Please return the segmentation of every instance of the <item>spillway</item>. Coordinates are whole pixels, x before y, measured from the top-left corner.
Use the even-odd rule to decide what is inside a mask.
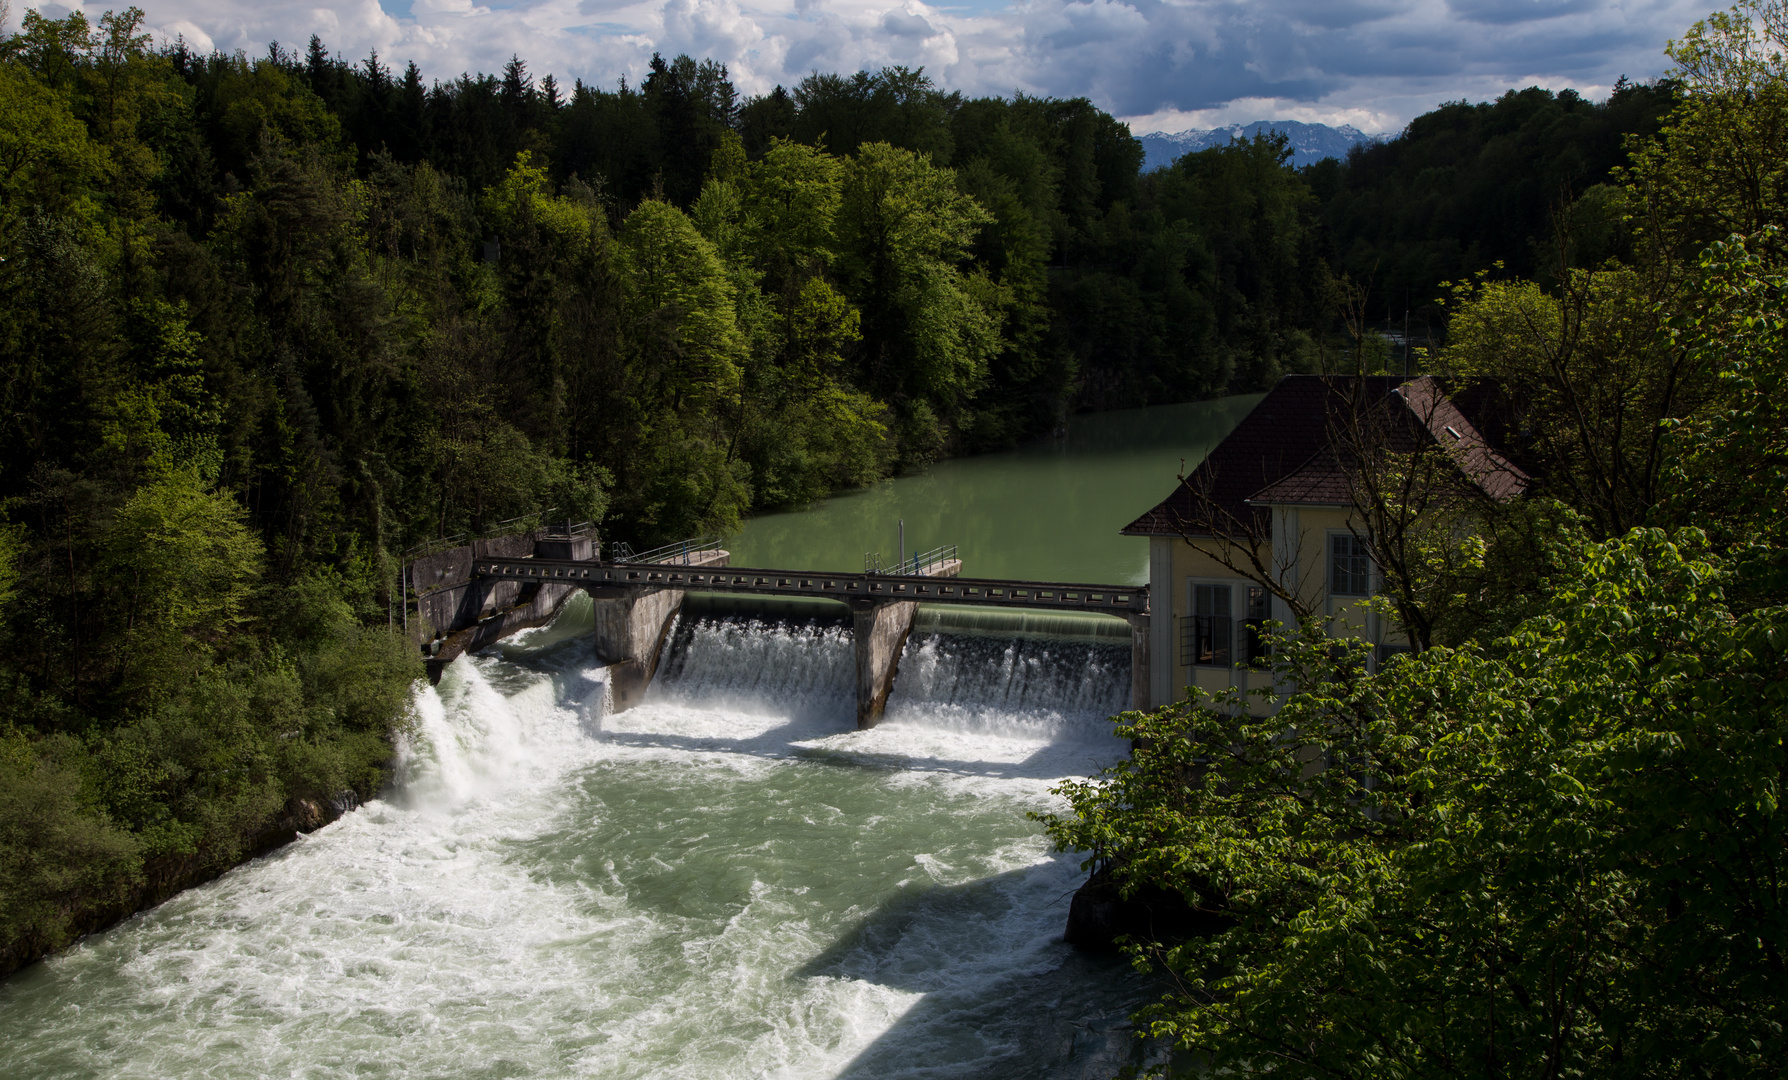
[[[606,714],[604,676],[588,652],[589,603],[579,598],[551,625],[449,666],[438,688],[417,687],[417,718],[386,796],[281,850],[201,886],[0,984],[9,1076],[208,1077],[1096,1077],[1141,1059],[1124,1017],[1153,993],[1120,961],[1083,958],[1060,941],[1069,896],[1082,878],[1076,857],[1054,854],[1026,811],[1057,807],[1052,784],[1093,770],[1124,752],[1105,717],[1127,706],[1128,648],[1091,629],[1081,634],[924,622],[908,641],[885,721],[872,731],[854,730],[850,631],[823,611],[689,609],[674,630],[657,682],[637,709]]]

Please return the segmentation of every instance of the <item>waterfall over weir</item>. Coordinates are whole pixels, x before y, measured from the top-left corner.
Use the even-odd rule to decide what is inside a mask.
[[[553,623],[449,664],[439,686],[417,688],[417,714],[386,795],[319,830],[0,983],[9,1077],[308,1076],[415,1080],[435,1076],[849,1080],[1091,1080],[1140,1061],[1126,1016],[1158,992],[1118,958],[1084,957],[1061,941],[1068,897],[1084,877],[1078,855],[1055,853],[1027,812],[1060,808],[1049,788],[1115,760],[1125,751],[1105,718],[1126,704],[1127,650],[1095,639],[921,631],[908,638],[886,720],[872,731],[854,729],[850,629],[819,611],[726,612],[691,606],[674,630],[655,684],[634,709],[604,715],[604,673],[589,650],[590,602],[576,598]]]
[[[901,656],[886,719],[899,727],[941,728],[961,733],[1048,740],[1097,741],[1110,736],[1109,717],[1130,707],[1130,631],[1122,620],[1104,616],[921,607]],[[840,603],[691,597],[672,634],[654,692],[659,700],[717,704],[753,710],[753,702],[812,720],[850,716],[854,676],[851,636]]]

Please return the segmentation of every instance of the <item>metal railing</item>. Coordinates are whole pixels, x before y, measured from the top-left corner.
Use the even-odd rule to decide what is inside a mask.
[[[691,565],[696,556],[720,549],[721,538],[713,536],[703,536],[661,546],[644,552],[636,553],[626,543],[615,543],[608,546],[609,563],[621,563],[675,565]]]
[[[936,547],[928,552],[916,553],[905,560],[891,565],[883,565],[880,552],[864,554],[864,573],[888,576],[927,576],[947,563],[958,560],[958,546],[953,544]]]
[[[547,517],[558,509],[553,507],[493,523],[492,527],[476,532],[464,532],[423,542],[403,552],[403,561],[407,562],[479,540],[525,532],[542,526]],[[586,521],[582,526],[590,527]]]
[[[619,565],[535,558],[484,558],[473,562],[474,576],[530,582],[546,582],[590,588],[655,590],[676,589],[857,600],[959,604],[1031,609],[1091,611],[1115,614],[1148,614],[1148,586],[1142,585],[1084,584],[930,576],[850,574],[711,566],[678,567],[659,564]]]
[[[574,522],[561,521],[559,522],[549,522],[540,526],[540,534],[542,538],[559,540],[582,538],[593,533],[595,526],[591,521]]]

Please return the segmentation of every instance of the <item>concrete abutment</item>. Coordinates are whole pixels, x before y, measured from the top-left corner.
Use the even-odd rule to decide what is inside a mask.
[[[876,726],[882,718],[897,670],[899,659],[912,626],[917,608],[917,602],[859,600],[852,603],[856,682],[856,719],[859,730]]]
[[[1131,709],[1146,711],[1152,707],[1150,657],[1151,614],[1147,612],[1125,614],[1125,618],[1131,628],[1132,664]]]

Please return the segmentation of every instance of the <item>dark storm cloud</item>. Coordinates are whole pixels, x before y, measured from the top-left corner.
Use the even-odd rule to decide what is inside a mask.
[[[371,48],[398,64],[413,58],[435,77],[499,69],[512,53],[524,56],[533,70],[605,84],[622,74],[638,79],[653,52],[686,52],[724,62],[747,94],[794,83],[813,70],[848,72],[891,64],[921,66],[944,86],[971,94],[1035,93],[1086,97],[1122,116],[1215,110],[1237,101],[1267,99],[1277,107],[1351,111],[1405,118],[1421,105],[1528,84],[1608,86],[1621,74],[1646,79],[1664,71],[1662,44],[1708,12],[1711,0],[1009,0],[934,7],[923,0],[402,0],[265,0],[149,0],[151,24],[196,44],[259,53],[269,40],[305,41],[313,31],[345,56],[365,56]]]
[[[1450,0],[1446,3],[1403,2],[1322,4],[1306,1],[1165,3],[1160,0],[1059,0],[1030,6],[1020,49],[1038,89],[1052,93],[1088,93],[1122,114],[1207,110],[1244,97],[1310,102],[1351,94],[1370,99],[1378,87],[1395,82],[1432,82],[1444,97],[1448,79],[1543,79],[1604,85],[1623,72],[1643,77],[1663,70],[1662,44],[1700,14],[1696,6],[1579,0]]]

